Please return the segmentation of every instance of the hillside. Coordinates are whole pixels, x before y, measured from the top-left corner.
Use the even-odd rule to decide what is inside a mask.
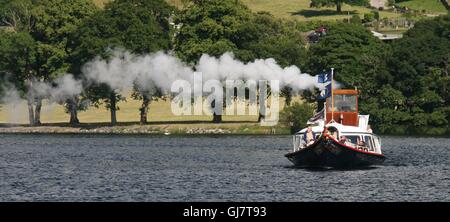
[[[344,4],[343,9],[342,7],[343,13],[342,14],[338,14],[335,7],[311,8],[309,7],[310,3],[310,0],[283,0],[279,1],[263,0],[243,0],[244,3],[248,5],[248,7],[255,11],[267,11],[278,17],[296,19],[301,21],[316,20],[332,20],[348,18],[355,14],[359,14],[362,18],[364,13],[368,13],[372,10],[364,7],[352,6]],[[379,13],[381,18],[388,17],[386,18],[398,17],[401,15],[395,13],[383,11]]]
[[[371,11],[369,8],[345,5],[343,7],[343,14],[337,14],[334,7],[313,8],[309,8],[310,0],[280,0],[276,1],[270,0],[240,0],[244,3],[252,10],[256,12],[259,11],[267,11],[277,17],[283,18],[294,19],[302,21],[317,20],[332,20],[348,18],[355,14],[359,14],[363,18],[363,14]],[[388,12],[381,12],[380,14],[382,18],[387,17],[387,18],[398,17],[401,15],[399,14]],[[183,5],[181,0],[165,0],[176,7],[181,8]],[[110,0],[94,0],[95,4],[101,7]]]
[[[406,1],[398,3],[399,6],[407,7],[414,10],[423,11],[426,13],[435,14],[446,14],[447,12],[446,8],[445,7],[440,0],[408,0],[410,1]]]
[[[342,15],[337,13],[334,7],[310,8],[310,0],[279,0],[275,1],[271,0],[240,0],[243,2],[251,9],[256,12],[259,11],[267,11],[277,17],[283,18],[294,19],[301,21],[322,20],[332,20],[349,18],[355,14],[358,14],[361,18],[365,13],[369,13],[371,9],[364,7],[345,5],[344,3]],[[403,6],[420,11],[424,11],[429,14],[444,14],[448,12],[439,0],[409,0],[398,4],[399,6]],[[386,11],[380,11],[380,18],[393,18],[400,17],[402,14]],[[167,2],[179,8],[183,7],[182,0],[166,0]],[[100,7],[110,0],[93,0]]]

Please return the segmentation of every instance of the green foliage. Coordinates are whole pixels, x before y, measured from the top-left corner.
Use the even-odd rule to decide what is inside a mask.
[[[72,64],[71,71],[77,74],[81,74],[81,68],[85,63],[98,56],[102,57],[106,59],[112,55],[113,49],[118,48],[128,50],[138,54],[144,54],[162,50],[169,50],[171,47],[171,27],[169,23],[169,18],[175,9],[163,0],[117,0],[106,4],[105,9],[84,20],[72,42],[75,49],[72,58]],[[119,108],[112,105],[123,99],[120,95],[116,95],[114,91],[104,84],[91,85],[84,95],[97,106],[104,102],[107,108],[113,111]]]
[[[449,103],[449,87],[450,41],[448,37],[450,33],[450,21],[449,16],[442,16],[435,19],[418,22],[415,27],[407,32],[402,39],[395,41],[390,45],[381,42],[358,25],[344,24],[329,27],[328,35],[323,38],[318,44],[312,46],[309,53],[311,58],[308,64],[312,73],[318,73],[325,67],[335,67],[335,79],[343,84],[345,88],[356,87],[362,89],[360,97],[360,111],[371,115],[373,125],[381,132],[390,132],[393,125],[411,127],[423,127],[427,126],[440,127],[448,125],[450,116],[448,111]]]
[[[362,22],[361,17],[360,19],[359,15],[353,15],[351,19],[350,18],[350,23],[357,24],[361,24]]]
[[[241,24],[237,31],[237,35],[239,38],[233,40],[239,50],[236,54],[239,58],[247,62],[259,58],[273,58],[282,66],[296,65],[302,67],[306,58],[306,51],[300,33],[295,28],[295,22],[290,23],[277,19],[267,13],[259,13],[253,15],[250,20]]]
[[[34,75],[36,56],[36,41],[32,37],[32,36],[25,32],[10,32],[0,31],[0,77],[5,83],[12,84],[19,90],[25,91],[25,80]]]
[[[133,0],[131,1],[119,0],[107,4],[103,10],[84,20],[77,32],[72,41],[75,49],[72,59],[72,73],[79,73],[82,66],[87,62],[97,56],[101,56],[107,58],[110,54],[112,48],[123,48],[139,54],[154,52],[160,50],[168,50],[170,47],[170,27],[168,19],[174,9],[162,0]]]
[[[38,1],[33,9],[33,14],[35,22],[31,34],[38,44],[37,56],[39,65],[38,72],[45,80],[50,81],[59,75],[66,73],[69,68],[69,57],[72,52],[74,47],[69,44],[71,39],[77,31],[78,26],[80,25],[83,19],[95,13],[96,9],[95,5],[89,0],[56,0],[52,1]]]
[[[373,82],[383,81],[387,78],[390,78],[385,65],[385,60],[389,54],[389,47],[376,38],[362,26],[357,24],[352,24],[338,23],[327,27],[329,33],[319,41],[319,43],[312,45],[309,51],[308,71],[311,73],[320,73],[324,69],[335,68],[335,79],[343,84],[343,87],[348,87],[353,88],[355,87],[364,89],[365,93],[374,93],[378,88]]]
[[[326,27],[335,25],[338,22],[332,21],[326,21],[314,20],[312,21],[300,22],[296,24],[296,29],[302,32],[306,32],[317,29],[318,27],[322,26]]]
[[[181,28],[176,34],[174,47],[177,54],[181,59],[191,64],[195,64],[203,54],[207,54],[218,57],[227,52],[233,52],[238,59],[244,62],[248,62],[258,59],[273,58],[282,66],[287,66],[292,65],[303,66],[306,60],[306,52],[301,35],[297,28],[297,23],[280,20],[265,12],[253,13],[244,5],[240,1],[232,0],[226,0],[222,1],[191,1],[192,4],[180,13],[175,22],[182,24]],[[285,93],[289,91],[285,89],[281,92]]]
[[[327,7],[336,6],[338,12],[341,12],[341,8],[344,3],[351,5],[363,6],[367,6],[369,3],[369,1],[367,0],[311,0],[311,7],[321,7],[325,6]]]
[[[0,0],[0,26],[7,26],[16,32],[30,32],[33,26],[34,22],[34,18],[32,14],[33,4],[32,0]]]
[[[380,15],[378,11],[371,11],[370,13],[366,13],[365,12],[364,17],[362,21],[363,23],[367,23],[375,21],[379,21],[380,19]]]
[[[345,88],[357,87],[361,92],[359,103],[361,113],[368,113],[378,132],[405,133],[415,131],[440,132],[447,130],[450,119],[450,38],[450,15],[419,21],[399,40],[388,43],[381,42],[362,26],[360,16],[354,15],[350,20],[351,24],[318,21],[302,23],[278,19],[266,12],[254,13],[238,0],[196,0],[186,1],[186,6],[178,15],[176,9],[170,6],[163,0],[115,0],[105,5],[104,10],[97,9],[90,0],[0,0],[0,25],[9,27],[0,29],[0,83],[10,82],[24,94],[26,90],[25,81],[32,78],[51,81],[62,73],[69,72],[79,75],[82,65],[96,56],[108,58],[113,48],[122,48],[141,54],[173,49],[181,59],[194,64],[204,52],[217,57],[226,52],[233,52],[238,59],[248,62],[258,58],[274,58],[281,66],[296,65],[310,73],[319,73],[331,67],[335,68],[335,79]],[[296,104],[287,107],[281,116],[284,122],[296,130],[302,128],[314,111],[308,104]],[[114,94],[105,84],[87,88],[85,94],[96,106],[105,101],[108,107],[110,100],[121,100],[122,96]],[[323,24],[327,29],[327,35],[307,49],[302,41],[302,33],[315,29]],[[311,7],[334,6],[340,11],[342,4],[366,5],[368,0],[312,0]],[[379,12],[373,11],[363,16],[363,22],[379,21]],[[168,21],[173,18],[180,29],[173,30]],[[134,92],[133,97],[142,99],[145,92]],[[408,3],[425,1],[404,1]],[[312,98],[312,93],[307,93]]]
[[[444,107],[448,107],[450,103],[449,94],[449,85],[448,74],[450,70],[450,40],[448,36],[450,33],[450,16],[442,16],[435,19],[426,21],[418,22],[413,29],[409,30],[401,40],[397,41],[392,45],[393,51],[393,55],[389,62],[389,67],[394,79],[392,80],[393,86],[400,91],[406,97],[405,108],[414,115],[414,125],[425,125],[442,126],[446,124],[450,121],[450,116],[446,115],[441,111],[435,111]],[[442,117],[446,117],[444,122]]]
[[[10,1],[0,1],[0,20],[2,24],[9,27],[6,32],[1,33],[2,37],[0,53],[0,73],[7,76],[6,79],[23,93],[27,91],[24,82],[32,79],[42,81],[51,81],[57,76],[66,72],[69,66],[69,56],[72,50],[69,46],[69,40],[73,34],[77,31],[77,27],[83,18],[88,16],[94,12],[95,7],[90,0],[61,0],[47,1],[14,0]]]
[[[237,58],[246,62],[251,61],[257,58],[274,58],[282,65],[301,65],[306,55],[300,35],[296,28],[296,23],[283,21],[275,18],[270,14],[262,12],[257,14],[253,13],[239,1],[233,0],[225,0],[223,1],[193,1],[191,5],[181,12],[176,21],[182,24],[181,28],[178,32],[175,41],[175,50],[180,58],[190,63],[195,63],[205,53],[215,56],[219,56],[226,52],[233,52]]]
[[[73,40],[73,46],[77,48],[74,53],[72,64],[72,72],[79,73],[81,66],[96,56],[108,57],[111,48],[123,48],[131,51],[135,53],[148,53],[160,50],[168,50],[170,47],[170,31],[169,18],[174,8],[170,6],[163,0],[119,0],[108,3],[103,10],[84,20],[76,35]]]
[[[4,29],[0,30],[0,76],[2,80],[13,84],[20,89],[24,89],[24,80],[30,75],[36,74],[33,72],[36,59],[36,42],[29,33],[32,21],[32,6],[31,1],[23,0],[0,0],[0,25],[9,27],[9,29]]]
[[[397,8],[406,7],[410,9],[410,10],[414,10],[422,13],[426,13],[437,14],[437,13],[442,14],[446,14],[449,12],[448,11],[444,5],[442,0],[396,0],[396,6]]]
[[[396,4],[396,0],[388,0],[388,6],[394,6]]]
[[[307,127],[307,122],[310,117],[314,114],[314,109],[310,104],[306,103],[301,104],[297,102],[295,102],[290,106],[286,106],[280,114],[280,121],[284,124],[290,127],[291,127],[291,132],[296,132],[303,128]]]
[[[372,11],[372,12],[374,15],[374,19],[378,21],[380,20],[380,15],[379,11]]]
[[[378,11],[372,11],[368,13],[366,13],[365,12],[364,17],[362,21],[364,23],[371,23],[377,21],[381,20],[380,19],[380,15]]]
[[[176,19],[176,23],[181,23],[182,25],[176,36],[174,48],[177,54],[182,60],[193,63],[197,61],[203,53],[207,53],[214,56],[219,56],[228,51],[232,51],[239,55],[237,45],[232,41],[239,37],[237,34],[238,28],[242,23],[249,20],[251,15],[251,11],[241,3],[231,0],[226,0],[222,1],[194,1],[185,9],[184,9]]]

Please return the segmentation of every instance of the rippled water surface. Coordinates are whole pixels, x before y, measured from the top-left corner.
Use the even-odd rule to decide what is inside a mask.
[[[220,136],[214,137],[140,136],[86,135],[0,135],[0,201],[450,201],[450,138],[417,138],[383,137],[383,152],[388,158],[383,165],[367,169],[351,170],[313,170],[293,168],[291,163],[283,155],[291,149],[291,136]]]

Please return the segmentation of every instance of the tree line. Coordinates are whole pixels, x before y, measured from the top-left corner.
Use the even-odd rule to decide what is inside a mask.
[[[448,15],[420,21],[400,39],[389,43],[381,42],[360,24],[351,24],[340,22],[323,22],[329,32],[317,43],[309,45],[305,41],[303,31],[313,29],[318,24],[279,19],[266,12],[253,12],[240,1],[232,0],[197,0],[185,1],[185,7],[178,9],[161,0],[117,0],[109,2],[101,10],[89,0],[0,0],[0,82],[13,84],[28,102],[30,125],[39,125],[43,98],[32,92],[31,85],[40,82],[52,82],[64,73],[72,73],[76,79],[83,80],[82,69],[84,64],[96,57],[108,59],[113,48],[122,48],[137,54],[146,54],[158,51],[171,52],[186,63],[194,65],[203,53],[218,57],[226,52],[233,52],[237,59],[247,62],[260,58],[274,58],[281,66],[296,65],[306,72],[317,74],[332,67],[336,70],[335,79],[348,87],[361,89],[360,108],[363,112],[370,114],[376,128],[385,131],[392,125],[446,127],[450,119],[448,76],[450,56],[450,20]],[[104,84],[90,84],[80,95],[61,101],[70,115],[70,124],[78,124],[77,111],[87,109],[85,100],[97,106],[104,105],[111,111],[111,123],[116,123],[115,113],[123,96]],[[141,123],[146,123],[149,103],[164,96],[162,92],[151,93],[135,90],[132,97],[143,101],[139,110]],[[316,93],[304,92],[304,97],[313,100]],[[283,89],[283,96],[290,98],[290,89]]]

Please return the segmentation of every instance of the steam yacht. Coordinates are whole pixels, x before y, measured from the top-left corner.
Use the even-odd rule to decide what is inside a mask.
[[[326,98],[324,109],[316,114],[316,118],[309,121],[309,127],[297,132],[293,137],[293,151],[285,155],[295,166],[304,167],[361,167],[383,163],[386,157],[382,154],[381,147],[381,140],[370,128],[368,115],[359,115],[358,108],[358,90],[332,90],[330,97]]]

